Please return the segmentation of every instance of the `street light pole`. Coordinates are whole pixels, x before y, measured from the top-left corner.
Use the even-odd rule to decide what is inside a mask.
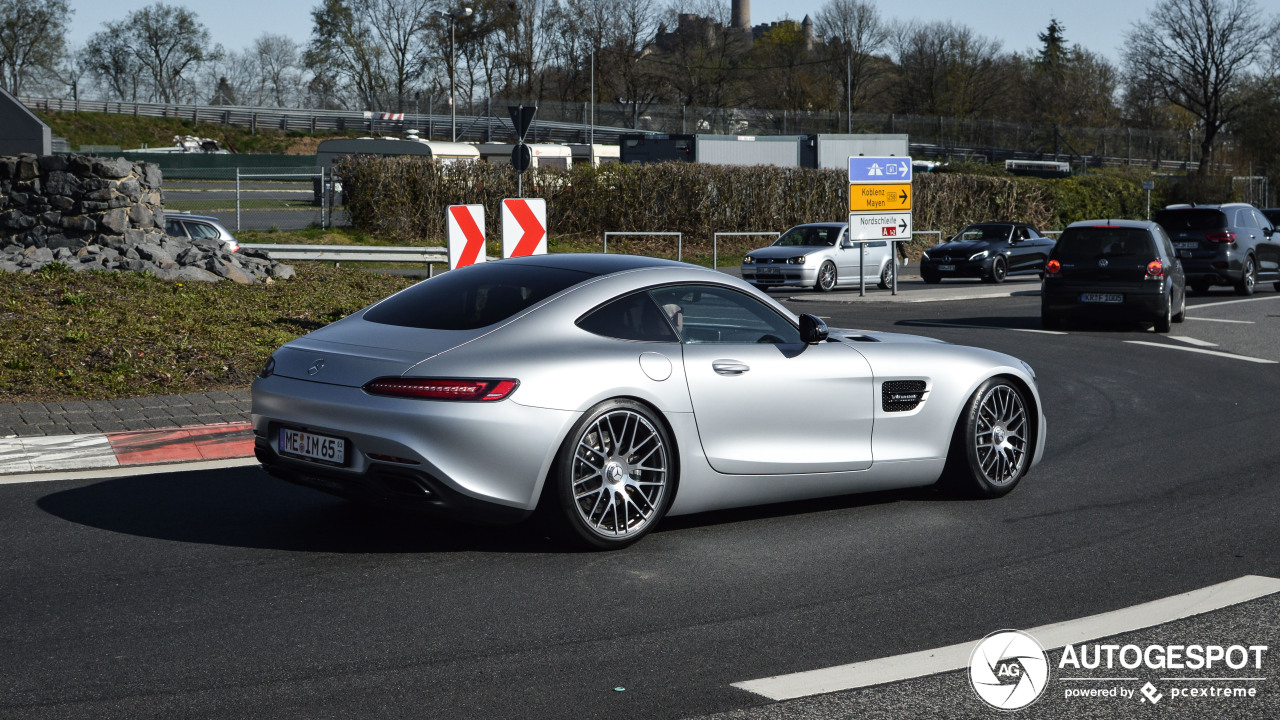
[[[457,142],[456,119],[456,22],[458,18],[471,16],[473,12],[472,8],[465,7],[458,11],[453,13],[439,10],[435,11],[437,15],[449,21],[450,35],[450,49],[449,66],[450,88],[451,122],[451,142]]]

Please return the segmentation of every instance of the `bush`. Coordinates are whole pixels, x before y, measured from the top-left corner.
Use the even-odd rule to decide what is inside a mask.
[[[612,163],[597,168],[584,165],[567,170],[533,169],[524,176],[525,196],[546,199],[552,235],[600,235],[605,231],[678,231],[684,233],[686,252],[709,251],[712,232],[780,231],[802,222],[837,221],[847,218],[848,184],[844,171],[673,163],[627,165]],[[1058,229],[1083,218],[1145,218],[1146,196],[1139,183],[1147,175],[1107,172],[1087,174],[1061,180],[953,173],[926,173],[915,177],[913,223],[915,230],[937,230],[949,236],[971,222],[994,220],[1027,222],[1043,230]],[[487,234],[490,239],[501,237],[501,199],[516,196],[515,176],[510,166],[472,163],[445,166],[419,158],[348,157],[336,167],[343,180],[348,213],[357,230],[411,244],[438,243],[445,234],[446,207],[455,204],[482,204],[486,209]],[[1153,207],[1160,207],[1165,197],[1159,190],[1152,197]],[[758,247],[759,238],[744,243]]]

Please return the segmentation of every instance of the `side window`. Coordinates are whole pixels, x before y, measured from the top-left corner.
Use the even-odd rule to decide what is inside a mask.
[[[176,220],[168,219],[167,218],[165,228],[166,234],[173,237],[187,237],[187,236],[182,223]]]
[[[1252,209],[1243,208],[1236,211],[1236,226],[1249,229],[1258,229],[1259,225],[1254,217]]]
[[[1032,236],[1028,228],[1024,227],[1020,227],[1018,230],[1018,234],[1017,237],[1021,240],[1029,240]]]
[[[186,221],[186,225],[192,238],[202,238],[217,239],[219,235],[218,231],[213,227],[205,223]]]
[[[660,342],[679,342],[667,318],[647,293],[639,292],[612,301],[592,311],[578,320],[576,324],[582,329],[597,335],[631,341]]]
[[[1259,211],[1255,210],[1251,212],[1255,217],[1258,226],[1263,229],[1265,229],[1274,227],[1267,217]]]
[[[648,292],[671,321],[683,342],[691,344],[752,344],[757,343],[796,344],[801,342],[798,329],[786,318],[767,305],[748,295],[730,289],[711,286],[688,285],[659,288]]]

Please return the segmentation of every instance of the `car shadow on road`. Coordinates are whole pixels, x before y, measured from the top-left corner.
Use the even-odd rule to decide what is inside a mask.
[[[1044,328],[1041,319],[1037,316],[995,316],[928,318],[905,319],[897,321],[896,325],[906,328],[905,332],[912,332],[911,328],[950,327],[958,327],[964,329],[1023,330],[1049,330],[1061,332],[1081,331],[1086,332],[1117,333],[1150,333],[1150,323],[1102,318],[1076,319],[1066,320],[1051,328]]]
[[[561,549],[527,526],[477,526],[371,508],[274,479],[255,467],[234,469],[165,473],[111,479],[46,495],[37,501],[38,508],[66,521],[116,533],[189,543],[318,553],[557,552]]]
[[[904,502],[967,502],[973,498],[935,486],[871,492],[706,512],[666,518],[654,529],[654,533],[756,520],[777,518],[838,510],[845,510]]]

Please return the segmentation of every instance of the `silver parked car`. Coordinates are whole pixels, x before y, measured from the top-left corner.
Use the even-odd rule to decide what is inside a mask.
[[[813,315],[796,316],[740,280],[716,271],[666,260],[620,255],[563,254],[509,259],[467,267],[424,281],[276,350],[252,385],[255,453],[266,470],[277,477],[355,499],[494,521],[539,517],[567,539],[595,548],[623,547],[646,534],[663,516],[936,483],[941,478],[977,496],[994,497],[1008,493],[1043,454],[1047,429],[1034,374],[1027,364],[1002,353],[901,334],[830,330]]]
[[[238,252],[239,244],[233,234],[215,217],[171,212],[166,214],[166,234],[172,237],[195,239],[213,239],[221,241],[229,252]]]
[[[859,267],[867,283],[878,283],[881,288],[888,289],[892,271],[892,255],[887,241],[857,243],[846,239],[848,225],[843,223],[812,223],[795,226],[779,237],[772,245],[753,251],[744,257],[741,269],[743,279],[761,289],[776,287],[812,287],[820,291],[830,291],[841,285],[859,285]]]

